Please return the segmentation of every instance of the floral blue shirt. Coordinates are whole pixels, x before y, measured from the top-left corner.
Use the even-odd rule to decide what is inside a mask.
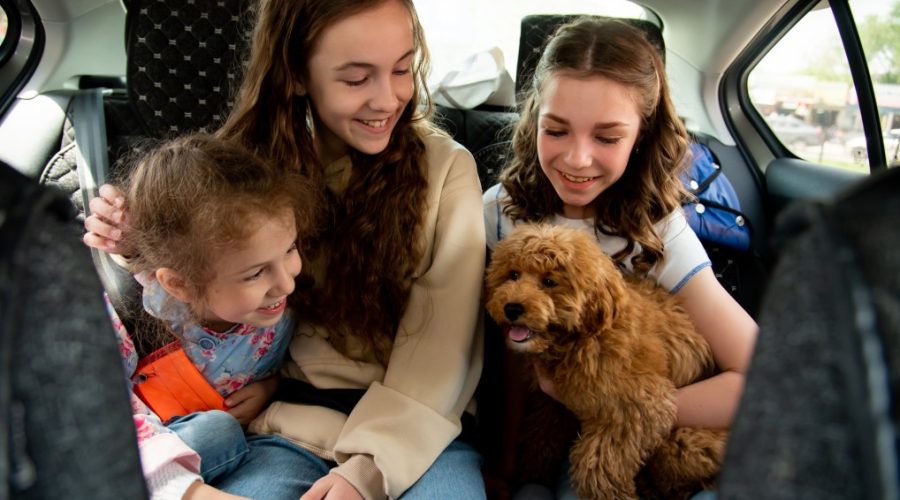
[[[171,297],[155,279],[141,279],[144,285],[143,304],[148,313],[166,322],[169,326],[182,340],[182,347],[188,357],[208,381],[224,398],[254,381],[272,375],[281,365],[291,339],[294,323],[292,315],[287,311],[276,325],[264,328],[245,324],[236,325],[225,332],[215,332],[194,322],[187,305]]]
[[[142,275],[137,277],[144,286],[144,305],[149,313],[166,322],[182,339],[182,348],[188,357],[213,387],[224,397],[256,380],[267,377],[279,368],[284,357],[293,332],[293,320],[287,311],[275,327],[259,328],[248,325],[238,325],[223,333],[214,332],[186,319],[191,317],[187,306],[168,295],[155,279]],[[143,470],[149,485],[157,483],[149,478],[163,477],[162,482],[170,477],[167,467],[177,463],[191,474],[198,475],[200,470],[200,456],[186,445],[133,391],[134,377],[139,360],[132,339],[104,293],[107,309],[115,331],[130,390],[130,399]]]

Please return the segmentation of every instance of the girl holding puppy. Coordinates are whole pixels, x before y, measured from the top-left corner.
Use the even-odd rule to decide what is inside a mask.
[[[621,21],[582,18],[560,28],[548,42],[521,103],[521,116],[513,135],[513,157],[501,175],[501,182],[486,191],[483,198],[488,247],[492,248],[516,223],[541,221],[581,228],[594,234],[603,250],[626,270],[653,278],[679,300],[704,338],[709,342],[720,374],[677,390],[677,425],[727,429],[736,411],[757,330],[757,324],[718,282],[702,245],[687,223],[681,207],[684,192],[678,175],[684,164],[689,139],[670,99],[663,62],[660,55],[639,30]],[[542,390],[553,396],[552,382],[538,372]]]

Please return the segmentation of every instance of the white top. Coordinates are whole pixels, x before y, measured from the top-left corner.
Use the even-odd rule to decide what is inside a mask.
[[[683,211],[679,208],[654,225],[654,229],[664,244],[663,260],[650,270],[649,275],[655,279],[659,285],[674,294],[692,277],[703,268],[711,265],[709,258],[699,239],[687,223]],[[512,231],[515,224],[503,211],[503,205],[507,198],[505,191],[499,183],[487,190],[483,195],[484,216],[487,246],[492,251],[498,242]],[[595,236],[600,246],[606,254],[612,255],[626,247],[625,238],[595,232],[593,219],[569,219],[557,214],[550,222],[556,225],[562,225],[587,231]],[[640,252],[640,245],[635,243],[635,249],[626,261],[626,268],[631,269],[631,258]]]

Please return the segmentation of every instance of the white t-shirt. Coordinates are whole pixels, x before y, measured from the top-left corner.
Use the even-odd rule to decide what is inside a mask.
[[[654,225],[654,229],[664,244],[663,260],[650,270],[649,275],[655,279],[659,285],[674,294],[692,277],[702,269],[711,265],[709,258],[699,239],[688,224],[681,209],[677,209]],[[496,184],[487,190],[483,195],[484,218],[488,248],[492,251],[499,240],[509,234],[515,225],[513,221],[503,213],[503,205],[507,195],[500,184]],[[626,247],[625,238],[598,233],[594,229],[594,219],[569,219],[557,214],[550,222],[557,225],[563,225],[587,231],[595,236],[600,246],[606,254],[612,255]],[[636,243],[634,251],[626,261],[626,267],[631,268],[631,258],[640,252],[640,245]]]

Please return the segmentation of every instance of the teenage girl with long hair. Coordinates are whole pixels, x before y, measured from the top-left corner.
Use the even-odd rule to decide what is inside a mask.
[[[428,66],[428,49],[411,0],[264,0],[258,5],[250,59],[232,112],[217,136],[238,142],[286,167],[301,170],[324,193],[326,217],[322,231],[310,243],[311,252],[296,294],[303,315],[282,375],[288,380],[278,391],[275,403],[249,426],[251,431],[285,436],[292,447],[286,453],[302,456],[303,465],[281,473],[307,478],[309,490],[303,498],[484,498],[479,453],[461,437],[474,411],[473,395],[481,372],[482,346],[480,295],[484,263],[484,230],[481,223],[480,185],[472,155],[430,124],[431,104],[425,85]],[[86,244],[115,253],[129,253],[118,243],[127,226],[127,211],[116,192],[106,186],[90,205],[96,216],[86,219]],[[261,498],[274,472],[224,489]]]

